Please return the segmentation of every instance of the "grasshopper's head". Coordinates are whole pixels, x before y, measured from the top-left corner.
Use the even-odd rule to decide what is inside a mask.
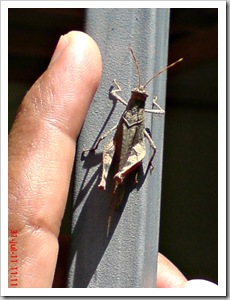
[[[136,95],[140,95],[137,97],[144,100],[148,97],[148,95],[145,89],[148,84],[155,78],[168,69],[172,67],[176,64],[182,61],[184,59],[182,58],[181,58],[173,63],[167,66],[154,75],[143,85],[141,85],[140,71],[139,68],[138,62],[133,51],[131,47],[128,49],[130,49],[133,59],[135,63],[136,68],[138,77],[138,88],[136,88],[132,90],[132,94],[138,96]]]
[[[147,99],[148,95],[144,87],[145,86],[140,85],[139,87],[135,88],[130,92],[132,92],[132,96],[135,98],[137,98],[142,101],[145,101]]]

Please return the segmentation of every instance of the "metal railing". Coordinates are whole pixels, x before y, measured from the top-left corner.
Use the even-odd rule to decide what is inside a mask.
[[[82,153],[83,145],[88,147],[92,146],[100,135],[115,125],[124,110],[124,106],[108,96],[115,78],[122,88],[122,97],[129,101],[131,89],[137,87],[138,81],[134,63],[129,50],[129,45],[133,48],[138,60],[143,83],[148,80],[151,76],[167,65],[169,17],[169,9],[114,9],[87,9],[86,32],[93,37],[101,50],[103,62],[103,74],[101,84],[89,111],[78,142],[76,162],[75,189],[74,193],[70,265],[68,283],[68,287],[77,288],[126,288],[155,287],[156,280],[161,188],[164,123],[164,116],[146,113],[145,124],[150,130],[157,149],[156,155],[153,162],[154,168],[152,174],[146,172],[150,156],[152,152],[146,140],[147,154],[143,161],[143,168],[139,175],[139,182],[136,187],[127,191],[127,198],[122,211],[116,213],[110,235],[106,237],[108,213],[111,197],[111,190],[99,191],[97,187],[101,174],[102,151],[108,140],[102,142],[95,154],[89,154],[83,160]],[[148,85],[149,98],[147,100],[146,107],[151,108],[153,96],[157,95],[159,104],[164,107],[166,84],[166,71]],[[112,134],[108,139],[112,138]]]

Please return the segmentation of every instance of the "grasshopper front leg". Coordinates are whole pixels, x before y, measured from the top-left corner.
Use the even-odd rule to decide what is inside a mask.
[[[150,109],[152,110],[148,109],[145,109],[145,112],[157,114],[165,114],[165,110],[157,103],[157,97],[154,97],[153,102],[152,100],[152,104],[158,108],[159,109]]]
[[[115,81],[113,81],[117,88],[118,89],[115,89],[110,92],[113,97],[114,97],[119,101],[126,106],[127,106],[128,103],[120,97],[117,93],[122,91],[121,87],[120,87],[115,79],[113,80]]]
[[[101,141],[106,138],[109,134],[117,128],[118,124],[116,124],[116,125],[102,135],[100,136],[95,145],[95,146],[92,147],[87,149],[83,149],[82,153],[84,153],[90,151],[95,151],[98,147]]]

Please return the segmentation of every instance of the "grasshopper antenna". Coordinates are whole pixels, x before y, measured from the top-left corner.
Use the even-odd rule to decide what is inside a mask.
[[[140,71],[139,67],[138,62],[134,53],[133,49],[130,47],[129,48],[130,50],[135,64],[138,76],[138,86],[140,87],[141,86],[140,77]]]
[[[180,59],[171,64],[167,66],[157,73],[150,78],[144,86],[145,89],[147,85],[155,78],[162,73],[168,69],[172,67],[183,60],[183,58],[180,58]]]

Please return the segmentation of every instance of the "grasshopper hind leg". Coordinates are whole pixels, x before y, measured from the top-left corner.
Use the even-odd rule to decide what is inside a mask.
[[[101,190],[105,190],[106,188],[106,178],[107,180],[109,170],[111,165],[115,150],[114,142],[112,139],[106,146],[103,152],[102,170],[102,175],[101,180],[98,186],[99,189]]]
[[[114,178],[116,182],[117,186],[118,185],[122,184],[123,180],[132,172],[137,168],[139,167],[142,161],[145,156],[146,152],[145,144],[144,141],[141,141],[134,146],[133,146],[130,152],[130,154],[125,164],[121,170],[115,174]]]
[[[144,133],[144,135],[147,139],[148,140],[150,145],[153,150],[152,156],[151,157],[149,161],[150,171],[152,172],[154,168],[153,164],[152,162],[156,153],[156,147],[154,142],[147,130],[145,128]]]
[[[114,220],[116,224],[116,218],[117,220],[116,213],[118,213],[118,217],[121,213],[124,202],[126,191],[127,186],[124,183],[117,186],[115,183],[115,187],[113,191],[112,200],[110,204],[109,215],[107,222],[107,232],[106,236],[109,237],[110,232],[111,228],[113,226],[113,222]]]

